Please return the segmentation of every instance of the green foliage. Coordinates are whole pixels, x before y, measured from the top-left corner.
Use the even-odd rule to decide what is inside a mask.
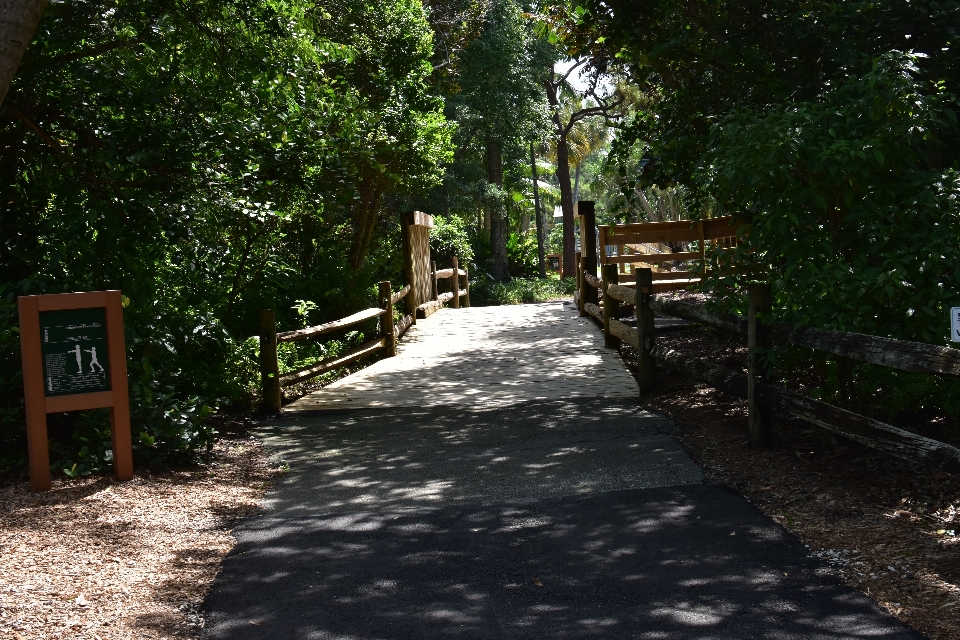
[[[535,278],[539,270],[537,247],[536,239],[532,234],[522,235],[515,233],[510,233],[507,244],[507,255],[511,274],[516,277],[523,278]]]
[[[371,286],[383,277],[399,282],[399,226],[394,211],[402,196],[437,185],[452,154],[453,125],[444,117],[442,100],[431,93],[432,34],[423,5],[415,0],[361,2],[281,0],[259,3],[218,0],[184,5],[164,0],[51,3],[0,114],[0,463],[5,468],[23,462],[24,433],[14,295],[117,288],[132,300],[125,313],[134,421],[144,429],[135,438],[140,463],[172,464],[196,459],[212,442],[205,406],[230,404],[253,407],[259,377],[256,357],[245,337],[255,334],[258,309],[276,308],[280,330],[337,317],[372,303]],[[61,466],[75,473],[92,472],[105,464],[95,433],[82,418],[71,422],[84,440],[62,439]]]
[[[68,476],[74,478],[107,471],[112,467],[111,433],[109,419],[109,411],[104,408],[80,414],[73,429],[69,443],[51,440],[52,468],[61,470]]]
[[[955,119],[942,105],[950,97],[941,92],[925,95],[914,75],[916,68],[911,57],[896,52],[877,59],[869,71],[825,90],[818,100],[763,115],[737,112],[716,127],[716,149],[704,156],[701,180],[711,192],[726,194],[730,208],[741,210],[754,223],[749,242],[740,248],[739,260],[780,274],[778,307],[787,318],[813,325],[939,343],[947,338],[947,310],[956,303],[955,266],[960,260],[960,179],[955,169],[929,170],[924,148],[936,132],[955,125]]]
[[[201,455],[211,450],[216,432],[207,420],[215,410],[205,404],[196,396],[179,398],[172,385],[164,385],[144,373],[139,383],[130,386],[131,416],[131,427],[133,431],[134,461],[153,467],[164,467],[170,465],[196,462]]]
[[[430,231],[430,240],[431,256],[440,264],[448,266],[452,257],[456,256],[462,266],[474,260],[474,249],[471,243],[469,233],[462,219],[454,217],[447,219],[438,216],[434,218],[434,226]]]
[[[606,181],[619,186],[621,200],[610,204],[639,215],[639,195],[680,188],[681,202],[696,218],[729,212],[749,227],[749,235],[734,253],[708,255],[712,275],[708,287],[732,310],[745,312],[744,277],[773,282],[775,318],[824,327],[943,344],[948,330],[947,308],[957,305],[956,265],[960,262],[960,127],[957,120],[960,90],[960,2],[905,2],[764,0],[753,3],[678,3],[661,0],[579,0],[554,8],[555,28],[568,49],[590,55],[596,68],[626,67],[641,94],[632,120],[618,132],[612,151],[618,173]],[[861,410],[892,420],[902,411],[938,412],[960,421],[960,390],[952,381],[860,365],[856,377]],[[801,370],[807,390],[832,402],[840,399],[836,363],[801,351],[780,349],[775,353],[785,377]]]
[[[350,349],[360,346],[365,341],[365,334],[360,331],[350,331],[343,338],[330,340],[321,343],[311,340],[278,344],[278,365],[281,376],[282,375],[299,368],[312,365],[329,358],[333,358]]]
[[[171,386],[163,386],[152,375],[153,371],[148,362],[128,361],[128,369],[139,375],[139,381],[130,385],[130,401],[132,440],[135,463],[158,468],[199,462],[212,447],[216,433],[208,421],[215,410],[201,402],[197,395],[181,399]],[[69,425],[69,438],[51,438],[52,468],[63,471],[70,478],[110,471],[113,463],[109,410],[101,409],[82,413]]]
[[[546,254],[563,254],[563,222],[557,221],[550,230],[548,237],[547,247],[545,249]]]
[[[946,309],[956,300],[955,271],[958,244],[960,133],[956,118],[960,68],[955,51],[960,21],[960,3],[791,2],[768,0],[750,7],[733,3],[607,2],[581,0],[577,11],[556,13],[569,46],[590,51],[596,65],[627,65],[642,93],[634,118],[620,133],[613,149],[620,161],[622,191],[681,185],[689,191],[688,209],[701,217],[728,210],[752,228],[736,259],[743,270],[774,279],[779,317],[821,326],[942,343],[946,336]],[[714,289],[727,293],[733,283],[729,270],[715,269]]]
[[[570,297],[575,289],[577,283],[572,279],[560,279],[556,277],[538,278],[515,278],[508,282],[500,282],[480,274],[476,279],[471,280],[471,304],[475,306],[490,306],[512,304],[521,304],[542,302]]]
[[[488,1],[482,25],[475,37],[456,56],[457,82],[443,84],[447,93],[447,115],[458,122],[456,141],[458,152],[441,185],[417,199],[417,207],[476,222],[476,227],[493,233],[495,242],[490,253],[496,256],[496,264],[478,256],[477,265],[485,271],[505,278],[508,265],[505,246],[509,229],[515,229],[525,209],[514,200],[514,194],[532,195],[529,180],[529,144],[531,140],[540,140],[548,127],[546,101],[542,83],[556,56],[535,33],[535,24],[528,12],[531,7],[515,0]]]
[[[17,308],[13,293],[8,286],[0,282],[0,473],[20,466],[26,463],[26,445],[25,416],[22,404],[22,373],[20,359],[19,329],[16,324]]]

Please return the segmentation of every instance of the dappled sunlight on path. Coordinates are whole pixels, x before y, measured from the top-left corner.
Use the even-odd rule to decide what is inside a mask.
[[[607,397],[611,398],[636,397],[638,393],[636,383],[615,350],[604,349],[602,334],[586,324],[591,320],[578,317],[571,302],[554,302],[540,304],[452,309],[443,309],[425,320],[419,320],[398,343],[398,357],[384,359],[301,399],[284,409],[292,412],[317,409],[446,405],[451,404],[498,404],[536,400]]]

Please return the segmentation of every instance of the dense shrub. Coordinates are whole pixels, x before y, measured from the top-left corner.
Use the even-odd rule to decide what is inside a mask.
[[[508,282],[498,282],[484,275],[480,275],[471,280],[471,304],[475,306],[486,306],[533,303],[571,297],[576,285],[573,279],[559,279],[555,277],[539,278],[515,278]]]
[[[451,264],[451,257],[456,256],[460,265],[466,265],[474,260],[475,255],[470,236],[463,221],[459,218],[454,217],[447,219],[436,215],[434,219],[434,226],[430,231],[430,238],[431,258],[444,268]]]

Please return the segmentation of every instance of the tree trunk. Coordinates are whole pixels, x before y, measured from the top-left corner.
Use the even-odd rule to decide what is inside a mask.
[[[530,142],[530,149],[531,167],[532,173],[537,239],[539,272],[542,279],[546,277],[545,255],[546,233],[546,228],[545,217],[541,209],[541,205],[539,196],[538,175],[538,169],[536,164],[534,143]]]
[[[577,164],[575,171],[575,175],[572,202],[579,202],[579,192],[581,173],[581,164]]]
[[[500,281],[510,281],[510,277],[506,246],[508,241],[509,229],[506,214],[506,203],[499,199],[492,199],[488,204],[490,223],[490,238],[491,252],[493,261],[492,274],[494,278]],[[486,147],[488,182],[496,186],[501,190],[503,186],[503,171],[502,150],[500,141],[488,136]]]
[[[351,268],[355,271],[361,267],[365,258],[371,242],[379,214],[380,194],[378,189],[368,181],[363,181],[360,187],[360,200],[356,207],[355,221],[356,225],[348,255],[348,262]]]
[[[551,80],[545,83],[548,101],[553,110],[552,119],[556,128],[557,160],[557,166],[555,174],[559,182],[563,229],[563,244],[562,277],[574,277],[576,273],[573,209],[574,205],[570,179],[569,154],[567,142],[567,130],[559,114],[559,102],[557,86],[553,83],[551,71]]]
[[[7,0],[0,3],[0,105],[2,105],[8,90],[15,76],[25,50],[29,44],[38,25],[48,0]]]
[[[575,272],[574,204],[570,180],[569,157],[566,136],[561,130],[557,143],[557,168],[555,174],[558,180],[561,194],[561,202],[563,229],[563,264],[562,277],[574,277]]]

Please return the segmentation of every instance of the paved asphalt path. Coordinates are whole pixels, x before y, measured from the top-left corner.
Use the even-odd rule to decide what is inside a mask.
[[[920,639],[865,597],[840,584],[825,565],[808,555],[798,541],[736,493],[711,484],[673,439],[671,422],[638,409],[634,401],[609,399],[529,403],[497,408],[465,407],[383,409],[305,414],[264,425],[263,434],[278,460],[286,460],[291,470],[269,495],[266,511],[237,528],[238,545],[226,560],[205,604],[206,637],[212,639],[584,639],[592,638],[707,639]]]

